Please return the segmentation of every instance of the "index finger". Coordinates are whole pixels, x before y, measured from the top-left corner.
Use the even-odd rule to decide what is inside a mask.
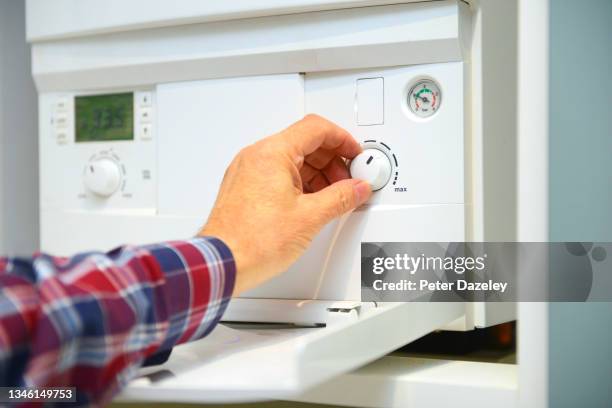
[[[296,158],[302,158],[312,153],[317,149],[322,148],[333,151],[337,154],[348,159],[352,159],[362,151],[362,148],[349,132],[330,121],[318,115],[310,114],[292,125],[283,132],[281,134],[290,145]]]

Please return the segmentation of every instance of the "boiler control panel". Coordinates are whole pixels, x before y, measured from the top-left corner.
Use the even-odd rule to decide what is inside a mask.
[[[107,211],[130,209],[154,209],[156,200],[156,164],[155,93],[153,89],[143,89],[100,93],[52,93],[41,95],[40,103],[41,121],[41,148],[44,152],[41,158],[42,174],[41,192],[43,205],[47,207],[60,207],[64,209]]]
[[[367,205],[404,206],[406,212],[410,211],[408,206],[445,205],[449,208],[464,204],[464,154],[463,63],[451,63],[420,65],[379,69],[316,73],[307,73],[305,79],[305,111],[319,114],[332,120],[350,132],[362,145],[364,151],[350,162],[351,176],[368,180],[375,192]]]
[[[358,266],[359,242],[394,241],[461,241],[465,238],[463,64],[459,62],[360,70],[281,74],[152,84],[146,88],[40,94],[41,197],[42,235],[46,248],[67,253],[96,246],[105,249],[126,242],[137,243],[191,236],[199,228],[214,204],[226,167],[241,148],[282,129],[309,113],[316,113],[333,121],[353,135],[363,148],[363,152],[348,163],[352,176],[370,181],[374,192],[369,202],[353,214],[342,226],[332,223],[316,238],[312,249],[287,273],[249,294],[254,297],[287,296],[293,298],[331,298],[336,284],[320,284],[319,274],[331,265],[318,251],[336,246],[330,258]],[[351,275],[346,298],[357,298],[359,288],[358,273],[346,264],[337,268]],[[51,240],[69,224],[74,226],[73,240],[69,243]],[[90,230],[105,230],[97,244],[91,240]]]

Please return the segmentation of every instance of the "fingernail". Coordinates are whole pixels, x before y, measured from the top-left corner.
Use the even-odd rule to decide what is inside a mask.
[[[362,180],[354,180],[357,182],[353,186],[355,192],[357,204],[360,205],[366,202],[370,197],[372,192],[371,187],[368,183]]]

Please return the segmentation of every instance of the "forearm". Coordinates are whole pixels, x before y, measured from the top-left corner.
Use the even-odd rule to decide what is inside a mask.
[[[234,262],[229,250],[221,241],[205,238],[139,247],[123,247],[105,254],[99,253],[80,254],[72,258],[54,258],[43,254],[28,260],[8,260],[0,275],[1,294],[0,339],[0,382],[4,385],[73,385],[88,399],[99,401],[109,397],[128,380],[146,357],[180,343],[205,336],[218,322],[232,292],[235,278]]]

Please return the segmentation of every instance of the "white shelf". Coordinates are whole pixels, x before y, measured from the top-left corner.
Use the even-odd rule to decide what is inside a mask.
[[[168,361],[162,365],[143,369],[140,377],[132,381],[122,394],[122,400],[139,401],[218,403],[248,402],[275,399],[291,399],[317,386],[375,360],[405,344],[409,343],[458,318],[463,312],[463,305],[459,303],[432,303],[412,302],[389,304],[354,313],[339,313],[346,318],[329,319],[325,328],[299,328],[220,325],[205,339],[176,347]]]
[[[406,357],[389,355],[355,371],[337,377],[304,393],[292,400],[301,402],[342,405],[358,407],[426,407],[447,406],[473,408],[484,407],[508,408],[517,406],[518,392],[518,365],[512,364],[444,360]]]

